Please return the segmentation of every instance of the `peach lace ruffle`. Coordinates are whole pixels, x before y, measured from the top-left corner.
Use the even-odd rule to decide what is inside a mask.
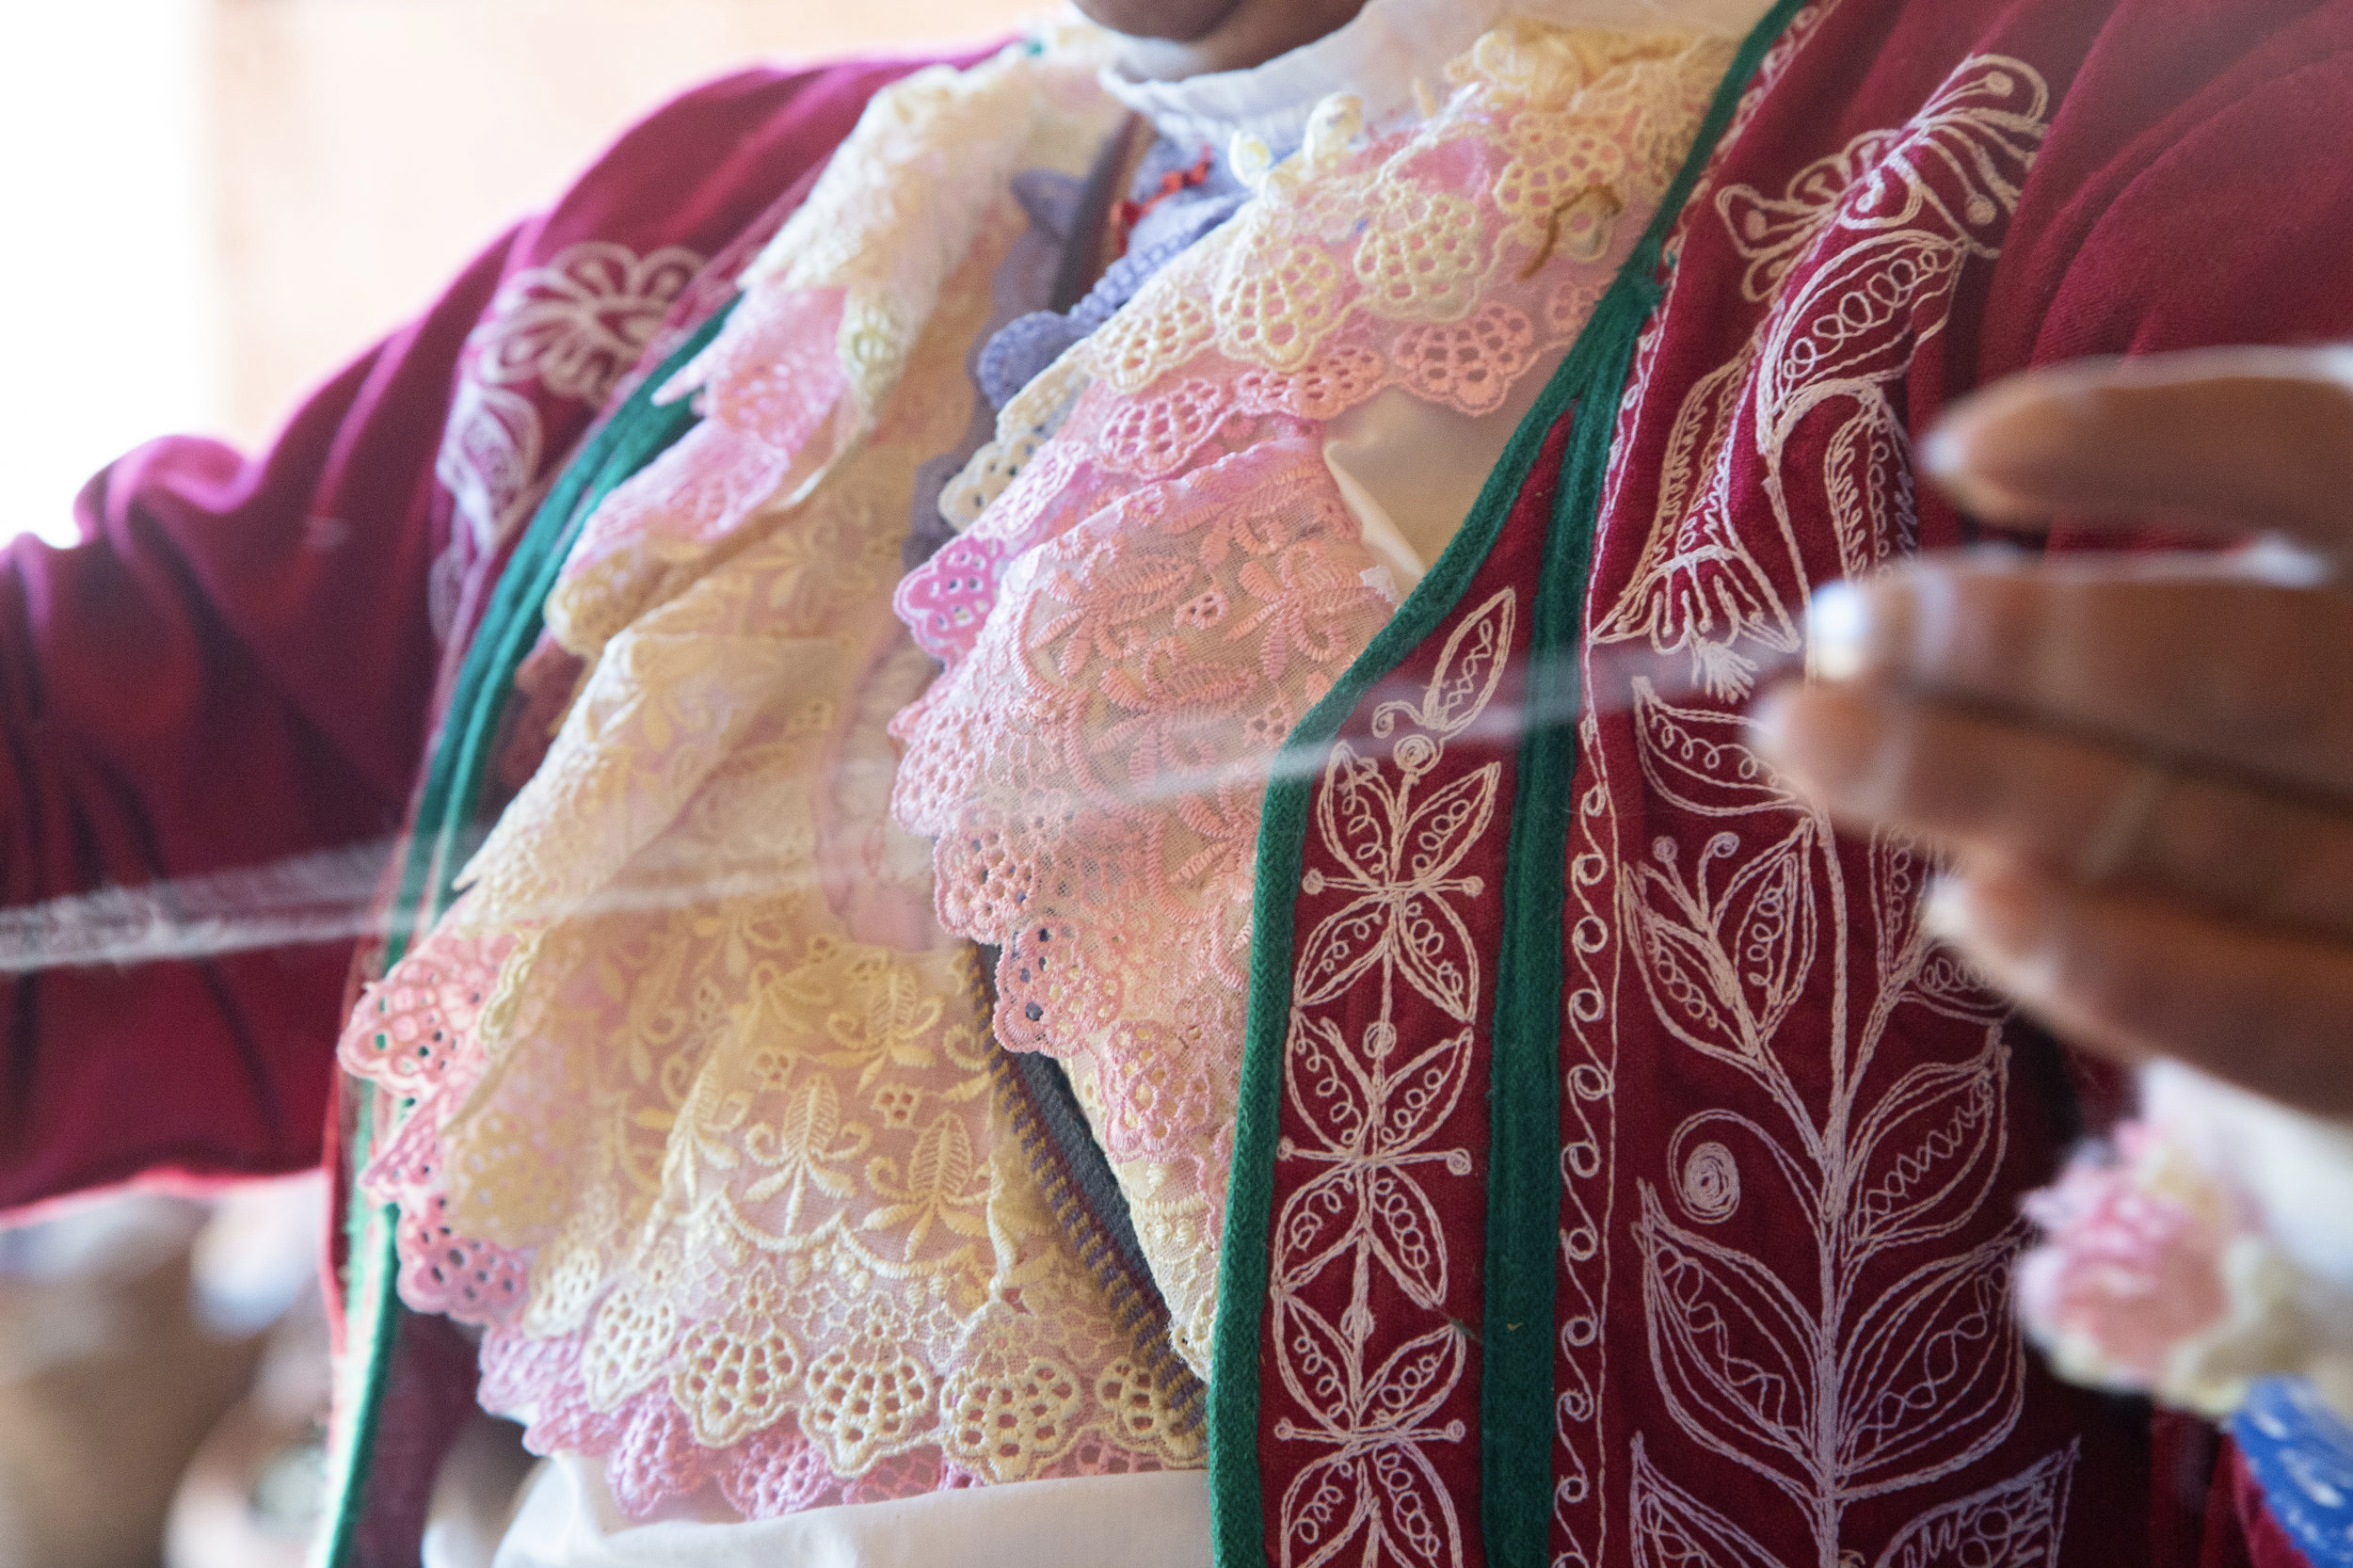
[[[527,1421],[536,1447],[601,1458],[616,1497],[638,1517],[710,1485],[747,1517],[966,1484],[1198,1464],[1201,1459],[1042,1201],[992,1088],[976,961],[935,924],[928,849],[889,824],[890,719],[932,674],[889,611],[919,469],[954,447],[972,417],[967,358],[990,315],[993,276],[1024,226],[1007,183],[1017,168],[1084,169],[1115,118],[1093,85],[1093,57],[1079,44],[1009,54],[965,75],[928,72],[880,98],[810,203],[750,276],[742,309],[691,374],[710,418],[592,519],[550,615],[553,630],[591,668],[544,761],[469,869],[464,898],[362,1001],[342,1044],[344,1065],[410,1107],[360,1178],[370,1195],[399,1208],[400,1291],[411,1306],[483,1326],[484,1404]]]
[[[806,499],[844,455],[875,432],[951,279],[1003,204],[1014,174],[1035,168],[1082,175],[1121,113],[1096,84],[1105,56],[1098,33],[1066,26],[965,72],[933,66],[879,93],[803,205],[742,278],[744,297],[723,334],[661,392],[665,399],[697,395],[705,422],[610,498],[587,522],[547,608],[548,624],[568,649],[585,657],[648,606],[685,584],[737,542],[755,511]]]
[[[893,808],[906,829],[935,839],[940,920],[951,932],[1002,948],[995,1029],[1006,1046],[1064,1057],[1122,1181],[1189,1360],[1206,1368],[1229,1134],[1241,1053],[1256,843],[1267,766],[1287,735],[1391,616],[1383,579],[1321,456],[1326,424],[1390,388],[1476,415],[1498,409],[1531,367],[1551,360],[1583,325],[1680,163],[1730,50],[1719,41],[1564,31],[1520,22],[1487,37],[1451,72],[1458,90],[1440,114],[1365,146],[1349,100],[1324,105],[1299,157],[1263,174],[1257,198],[1005,408],[999,431],[943,504],[969,529],[900,587],[899,613],[948,672],[893,728],[907,744]]]

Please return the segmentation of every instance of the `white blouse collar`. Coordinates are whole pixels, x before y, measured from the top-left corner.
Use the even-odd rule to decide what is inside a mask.
[[[1417,76],[1443,96],[1443,68],[1486,32],[1507,8],[1506,0],[1369,0],[1356,19],[1322,39],[1254,68],[1165,82],[1133,80],[1112,66],[1104,72],[1104,88],[1178,145],[1202,145],[1223,152],[1238,134],[1256,136],[1280,157],[1300,146],[1316,105],[1336,92],[1353,92],[1364,101],[1367,124],[1381,127],[1415,105]]]
[[[1515,12],[1556,24],[1635,30],[1668,27],[1737,37],[1749,31],[1769,8],[1772,0],[1369,0],[1356,19],[1324,38],[1257,67],[1169,82],[1139,81],[1108,67],[1102,80],[1107,90],[1179,145],[1203,145],[1223,152],[1238,133],[1256,136],[1279,157],[1299,147],[1316,106],[1334,92],[1350,91],[1363,100],[1367,125],[1383,130],[1417,104],[1417,79],[1444,98],[1443,69],[1508,14]]]

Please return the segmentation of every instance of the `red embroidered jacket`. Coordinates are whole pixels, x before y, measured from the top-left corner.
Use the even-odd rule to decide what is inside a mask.
[[[908,66],[867,63],[800,74],[751,72],[695,92],[630,133],[552,210],[504,237],[424,316],[327,385],[259,459],[190,440],[142,448],[94,481],[80,504],[85,542],[64,552],[22,540],[7,555],[0,615],[0,731],[8,745],[0,904],[21,906],[99,888],[207,875],[396,834],[432,719],[438,679],[532,504],[712,255],[738,243],[844,136],[868,96]],[[1995,375],[2076,355],[2340,337],[2353,331],[2353,298],[2329,264],[2353,234],[2353,165],[2342,156],[2353,99],[2353,4],[2345,0],[1842,0],[1808,13],[1838,47],[1799,56],[1769,122],[1774,146],[1744,145],[1740,168],[1791,172],[1846,155],[1926,112],[1918,84],[1959,83],[1965,64],[2025,60],[2052,96],[2034,105],[1998,254],[1960,271],[1930,337],[1914,344],[1890,406],[1909,423]],[[350,948],[325,943],[195,962],[53,971],[1,982],[8,1012],[0,1071],[0,1210],[155,1172],[212,1178],[295,1170],[320,1159]],[[2157,1466],[2154,1554],[2163,1561],[2294,1561],[2232,1470]],[[1758,181],[1733,237],[1751,269],[1774,267],[1776,226],[1804,227],[1809,189]],[[1678,363],[1673,341],[1641,385],[1674,396],[1713,363]],[[1632,586],[1641,541],[1607,535],[1600,577]],[[1961,87],[2012,115],[2023,85],[1979,73]],[[1959,521],[1923,497],[1920,537],[1954,538]],[[1685,298],[1690,342],[1705,353],[1706,310]],[[2210,1486],[2221,1499],[2201,1540],[2195,1526]]]

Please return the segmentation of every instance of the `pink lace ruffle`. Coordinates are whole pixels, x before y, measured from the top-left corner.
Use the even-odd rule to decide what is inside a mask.
[[[2345,1331],[2344,1252],[2325,1219],[2349,1189],[2353,1146],[2344,1128],[2236,1090],[2174,1063],[2143,1069],[2143,1113],[2074,1160],[2053,1186],[2029,1196],[2024,1209],[2043,1234],[2018,1267],[2016,1294],[2023,1321],[2061,1375],[2091,1385],[2137,1393],[2216,1419],[2232,1414],[2264,1377],[2305,1375],[2341,1404],[2353,1389],[2353,1346]]]
[[[902,583],[893,605],[946,673],[892,728],[905,743],[893,811],[910,832],[934,839],[939,920],[949,931],[1000,949],[995,1031],[1006,1047],[1061,1056],[1127,1189],[1186,1353],[1205,1363],[1231,1123],[1242,1043],[1257,839],[1269,766],[1295,727],[1391,616],[1385,581],[1321,456],[1332,423],[1388,393],[1485,417],[1583,328],[1668,179],[1657,148],[1682,149],[1721,62],[1687,39],[1560,41],[1511,31],[1489,40],[1446,111],[1406,132],[1359,144],[1346,103],[1326,105],[1304,152],[1269,175],[1258,198],[1003,409],[999,445],[977,457],[959,494],[985,502],[962,537]]]
[[[1666,177],[1637,154],[1656,141],[1675,144],[1692,112],[1681,99],[1699,77],[1685,40],[1620,40],[1626,56],[1555,105],[1484,82],[1424,125],[1347,151],[1344,123],[1318,133],[1232,224],[1176,260],[1103,328],[1006,409],[1005,439],[974,467],[1015,475],[960,542],[908,576],[895,602],[921,647],[951,667],[970,655],[1011,563],[1128,485],[1173,478],[1251,444],[1277,425],[1308,436],[1392,390],[1476,417],[1497,412],[1533,366],[1575,338],[1630,249]],[[1045,427],[1054,436],[1025,457]]]
[[[449,1223],[440,1128],[479,1083],[486,1065],[477,1027],[514,940],[482,941],[437,932],[364,994],[338,1047],[344,1070],[412,1103],[390,1136],[378,1143],[358,1180],[369,1196],[401,1209],[396,1235],[401,1296],[412,1308],[479,1325],[504,1322],[522,1307],[528,1288],[528,1261],[512,1252],[460,1235]]]
[[[2241,1219],[2229,1206],[2148,1180],[2154,1146],[2147,1128],[2130,1123],[2117,1130],[2113,1150],[2076,1158],[2056,1184],[2029,1197],[2025,1211],[2044,1232],[2045,1243],[2023,1260],[2017,1279],[2021,1313],[2041,1340],[2094,1347],[2113,1379],[2145,1391],[2164,1383],[2172,1352],[2224,1321],[2232,1305],[2223,1259]]]
[[[774,503],[792,474],[819,468],[839,441],[818,440],[841,421],[852,388],[839,348],[845,299],[839,289],[793,290],[754,287],[717,338],[660,392],[661,401],[698,395],[704,421],[639,473],[615,490],[588,519],[564,568],[564,580],[550,604],[550,619],[568,649],[590,655],[658,596],[671,568],[693,561],[738,532],[754,513]]]
[[[936,1448],[892,1457],[855,1479],[833,1474],[820,1450],[789,1417],[725,1449],[701,1447],[673,1401],[643,1395],[608,1413],[595,1410],[577,1393],[583,1384],[576,1341],[528,1341],[501,1337],[485,1343],[480,1396],[485,1407],[527,1418],[525,1442],[536,1453],[583,1452],[607,1455],[606,1478],[617,1503],[632,1517],[646,1518],[667,1503],[715,1482],[727,1504],[746,1519],[773,1518],[823,1507],[894,1500],[983,1484],[979,1478],[947,1460]],[[1036,1478],[1043,1480],[1131,1473],[1139,1466],[1135,1456],[1098,1445],[1081,1445]]]
[[[1289,426],[1178,478],[1135,488],[1017,557],[972,648],[893,728],[906,744],[893,808],[908,830],[935,839],[940,920],[950,931],[1001,947],[995,1030],[1005,1046],[1090,1061],[1100,1131],[1112,1160],[1165,1166],[1176,1188],[1208,1201],[1189,1245],[1209,1243],[1218,1229],[1240,1050],[1257,834],[1269,763],[1289,732],[1389,616],[1391,604],[1366,583],[1372,562],[1312,437]]]
[[[672,1369],[615,1399],[597,1396],[614,1381],[615,1347],[591,1344],[599,1322],[564,1334],[530,1324],[533,1249],[509,1249],[464,1235],[453,1216],[440,1137],[480,1088],[489,1067],[477,1025],[500,965],[517,947],[511,936],[485,941],[461,935],[464,906],[365,996],[340,1048],[344,1067],[388,1087],[394,1073],[412,1104],[359,1177],[371,1198],[398,1206],[399,1293],[409,1307],[482,1328],[480,1402],[486,1410],[521,1421],[533,1451],[600,1457],[616,1503],[638,1519],[712,1484],[745,1518],[766,1518],[820,1506],[894,1499],[981,1482],[936,1444],[903,1446],[849,1473],[837,1469],[776,1395],[777,1381],[798,1368],[762,1362],[742,1340],[716,1339],[701,1353],[691,1343]],[[1054,1479],[1155,1468],[1158,1461],[1096,1437],[1081,1439],[1023,1479]],[[732,1441],[713,1443],[699,1437],[677,1390],[682,1380],[699,1408],[780,1408]],[[897,1402],[886,1377],[864,1405],[856,1396],[826,1408],[823,1419],[925,1420],[933,1412]],[[837,1347],[827,1360],[853,1385],[872,1379],[856,1353]],[[785,1357],[818,1353],[814,1338],[803,1349],[776,1340]],[[862,1020],[839,1019],[846,1037]]]

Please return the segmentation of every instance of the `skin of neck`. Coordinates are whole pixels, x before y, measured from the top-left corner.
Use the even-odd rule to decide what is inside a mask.
[[[1249,69],[1321,39],[1355,19],[1368,0],[1076,0],[1080,9],[1100,24],[1126,37],[1119,62],[1128,74],[1138,79],[1170,81],[1208,73]]]

